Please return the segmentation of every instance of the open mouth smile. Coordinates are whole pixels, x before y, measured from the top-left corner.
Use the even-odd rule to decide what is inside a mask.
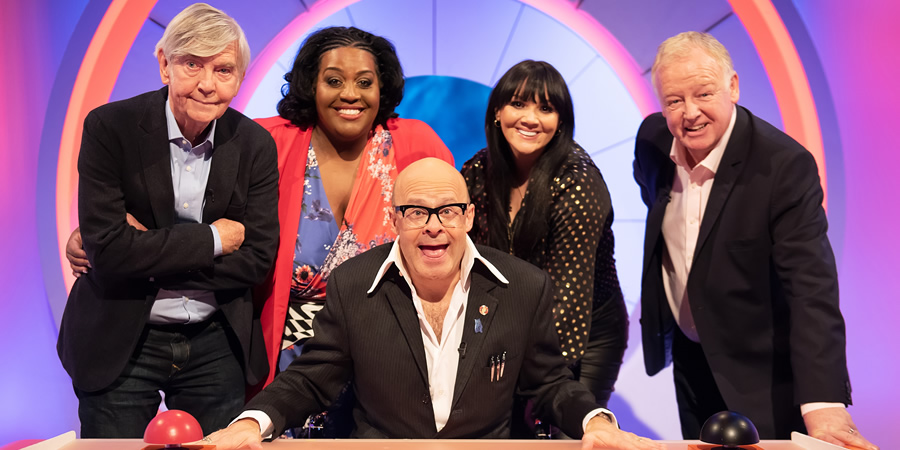
[[[425,257],[432,258],[439,258],[445,254],[449,244],[442,244],[440,245],[420,245],[419,248],[422,252]]]
[[[686,130],[689,132],[695,132],[700,131],[706,128],[708,124],[704,124],[702,125],[701,125],[693,127],[685,127],[685,131]]]
[[[340,115],[347,116],[355,117],[361,114],[363,110],[361,109],[340,108],[336,108],[337,111]]]

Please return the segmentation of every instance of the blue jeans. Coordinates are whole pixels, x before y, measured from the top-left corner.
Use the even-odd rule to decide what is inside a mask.
[[[82,438],[142,438],[147,425],[157,413],[161,400],[160,391],[165,392],[165,403],[168,409],[184,410],[196,418],[205,435],[224,427],[242,410],[245,398],[245,385],[237,339],[219,312],[214,318],[198,324],[180,325],[147,325],[129,362],[115,382],[101,391],[87,392],[74,388],[79,401],[79,414]]]

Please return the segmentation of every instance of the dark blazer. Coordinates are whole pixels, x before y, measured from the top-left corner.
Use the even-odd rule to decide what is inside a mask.
[[[353,412],[356,428],[351,436],[363,438],[508,438],[514,392],[534,398],[536,414],[550,419],[572,437],[582,436],[582,419],[597,406],[587,388],[572,380],[560,351],[551,314],[552,287],[545,272],[527,263],[490,247],[478,246],[478,251],[511,281],[508,286],[499,282],[480,261],[474,264],[462,339],[465,350],[460,359],[449,420],[441,432],[436,431],[428,381],[426,360],[419,322],[408,285],[392,265],[372,294],[366,294],[392,246],[387,243],[344,262],[332,273],[327,286],[327,301],[313,323],[315,336],[304,345],[304,354],[245,406],[247,410],[263,410],[273,421],[276,436],[287,427],[302,425],[308,415],[325,409],[350,379],[358,401]],[[507,352],[504,376],[500,381],[490,382],[490,356]],[[483,333],[475,333],[474,318],[482,318]],[[478,311],[482,304],[489,309],[483,317]]]
[[[57,346],[61,361],[78,389],[97,391],[112,383],[121,373],[138,342],[159,288],[215,290],[216,300],[239,341],[247,382],[253,384],[265,378],[267,369],[263,339],[249,288],[264,279],[274,258],[278,237],[277,196],[277,153],[271,136],[252,120],[229,108],[217,122],[212,161],[205,196],[202,223],[176,224],[165,106],[168,88],[98,107],[86,117],[79,159],[79,219],[83,244],[93,268],[74,283],[64,312]],[[241,222],[245,227],[245,240],[238,251],[214,259],[214,240],[208,225],[221,217]],[[125,222],[126,213],[130,213],[149,230],[141,233]]]
[[[738,105],[735,126],[720,163],[702,221],[687,287],[690,305],[704,352],[727,407],[751,418],[763,438],[786,438],[792,428],[802,427],[798,405],[810,402],[852,402],[846,362],[844,321],[839,310],[836,266],[827,235],[827,221],[822,205],[823,195],[814,158],[805,148],[785,134]],[[669,157],[673,137],[660,113],[645,118],[636,140],[634,175],[648,209],[642,283],[642,320],[643,348],[647,373],[653,375],[669,363],[671,339],[675,324],[663,286],[661,265],[664,242],[661,228],[676,166]]]

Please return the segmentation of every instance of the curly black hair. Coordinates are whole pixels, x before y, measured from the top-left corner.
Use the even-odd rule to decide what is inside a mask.
[[[403,72],[394,45],[384,38],[353,27],[327,27],[310,34],[300,48],[291,70],[283,76],[287,83],[282,86],[282,97],[277,106],[278,114],[298,127],[307,128],[315,125],[318,117],[315,99],[315,88],[318,76],[320,59],[323,54],[336,48],[351,47],[366,50],[374,56],[377,68],[377,74],[380,85],[380,102],[374,125],[385,125],[388,119],[397,116],[393,111],[403,98],[404,82]]]

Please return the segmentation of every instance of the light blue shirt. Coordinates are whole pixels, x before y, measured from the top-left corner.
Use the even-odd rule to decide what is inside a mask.
[[[175,119],[167,99],[165,109],[169,141],[171,170],[174,194],[175,223],[201,223],[207,183],[213,155],[216,121],[212,122],[206,139],[197,146],[192,146],[191,142],[184,137]],[[180,324],[201,322],[212,316],[218,308],[213,292],[205,290],[183,290],[175,291],[160,289],[150,313],[149,322],[155,324]],[[215,226],[209,224],[214,240],[214,257],[222,256],[221,238]]]

